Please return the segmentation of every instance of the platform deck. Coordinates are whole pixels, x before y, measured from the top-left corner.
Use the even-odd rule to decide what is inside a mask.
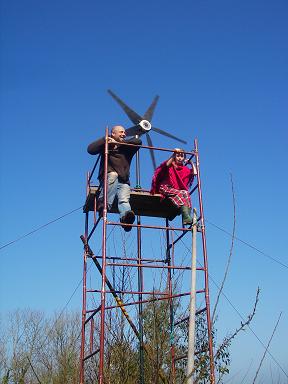
[[[131,208],[136,215],[154,217],[159,217],[172,219],[179,214],[179,210],[167,199],[163,199],[160,194],[151,195],[149,191],[140,189],[132,189],[131,191],[130,202]],[[94,211],[95,197],[99,188],[98,186],[91,186],[84,205],[83,210],[85,213],[89,211]],[[110,212],[113,213],[118,213],[117,202],[115,201],[112,208]]]

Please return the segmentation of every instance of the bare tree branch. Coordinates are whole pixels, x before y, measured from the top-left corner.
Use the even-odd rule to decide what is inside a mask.
[[[236,210],[235,197],[233,179],[232,174],[230,174],[230,178],[232,191],[233,211],[233,224],[232,237],[230,250],[223,279],[217,296],[215,305],[213,310],[212,319],[212,324],[214,321],[217,307],[219,302],[220,296],[223,290],[224,285],[227,277],[232,257],[233,250],[234,246],[235,235],[236,223]]]
[[[35,376],[36,377],[39,384],[42,384],[33,366],[28,356],[26,356],[30,365],[31,368]]]
[[[247,320],[243,323],[241,320],[241,326],[235,330],[233,334],[223,340],[223,342],[218,349],[215,355],[215,359],[218,358],[219,358],[221,351],[229,345],[231,341],[235,338],[237,334],[247,326],[249,325],[253,318],[256,312],[257,305],[259,300],[259,295],[260,291],[259,286],[257,289],[256,296],[253,309],[251,313],[251,314],[248,315]]]
[[[279,323],[282,313],[282,311],[279,315],[278,319],[274,328],[271,336],[268,343],[261,360],[259,366],[257,370],[252,384],[256,383],[255,382],[261,367],[267,352],[274,335]]]

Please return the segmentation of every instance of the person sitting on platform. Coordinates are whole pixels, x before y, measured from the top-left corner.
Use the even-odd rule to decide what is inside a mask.
[[[160,165],[155,171],[153,176],[150,194],[160,193],[164,197],[168,198],[176,207],[180,208],[182,215],[182,219],[183,225],[192,224],[191,209],[191,200],[189,192],[189,188],[191,185],[196,174],[196,170],[195,166],[191,160],[186,160],[186,156],[183,149],[175,148],[172,156],[167,160],[160,164]],[[190,164],[192,168],[190,168],[185,164]]]
[[[108,212],[111,208],[115,199],[116,195],[118,199],[118,208],[120,215],[120,223],[133,224],[135,220],[135,215],[130,206],[130,165],[133,157],[139,149],[139,147],[120,145],[116,143],[129,143],[139,145],[143,142],[138,138],[133,138],[129,140],[125,140],[126,135],[124,127],[117,125],[112,127],[111,134],[108,138],[109,149],[108,158],[108,178],[107,183],[108,187],[107,198],[107,204]],[[88,153],[92,155],[101,154],[101,159],[98,178],[102,186],[98,201],[100,215],[103,210],[104,190],[103,184],[104,170],[104,161],[105,137],[103,137],[98,140],[91,143],[87,149]],[[126,232],[130,231],[133,228],[128,226],[122,226]]]

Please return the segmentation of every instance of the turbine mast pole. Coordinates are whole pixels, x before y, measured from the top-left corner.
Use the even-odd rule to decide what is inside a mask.
[[[193,384],[194,357],[195,349],[195,323],[196,301],[196,248],[197,226],[197,215],[196,210],[194,207],[193,214],[192,241],[192,258],[191,281],[190,305],[189,312],[190,313],[189,320],[188,343],[188,350],[187,371],[187,384]]]
[[[144,371],[144,359],[143,336],[143,305],[142,303],[143,297],[142,293],[144,289],[143,284],[143,273],[141,265],[142,261],[142,254],[141,231],[141,216],[137,215],[137,257],[139,266],[138,269],[138,289],[139,295],[138,293],[139,307],[138,305],[139,313],[138,317],[139,335],[139,353],[140,373],[139,371],[140,384],[145,384]],[[139,151],[137,151],[136,156],[136,188],[141,190],[140,167],[140,158]],[[135,136],[138,138],[138,135]]]

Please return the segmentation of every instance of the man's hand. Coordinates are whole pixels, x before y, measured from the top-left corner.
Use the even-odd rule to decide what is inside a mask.
[[[118,147],[117,143],[118,145],[118,143],[114,138],[110,137],[108,137],[108,144],[110,148],[110,150],[116,150]]]
[[[173,167],[174,167],[176,170],[178,166],[177,165],[177,164],[173,158],[171,165]]]
[[[108,137],[108,143],[110,144],[111,143],[115,143],[116,145],[117,141],[111,137]]]

